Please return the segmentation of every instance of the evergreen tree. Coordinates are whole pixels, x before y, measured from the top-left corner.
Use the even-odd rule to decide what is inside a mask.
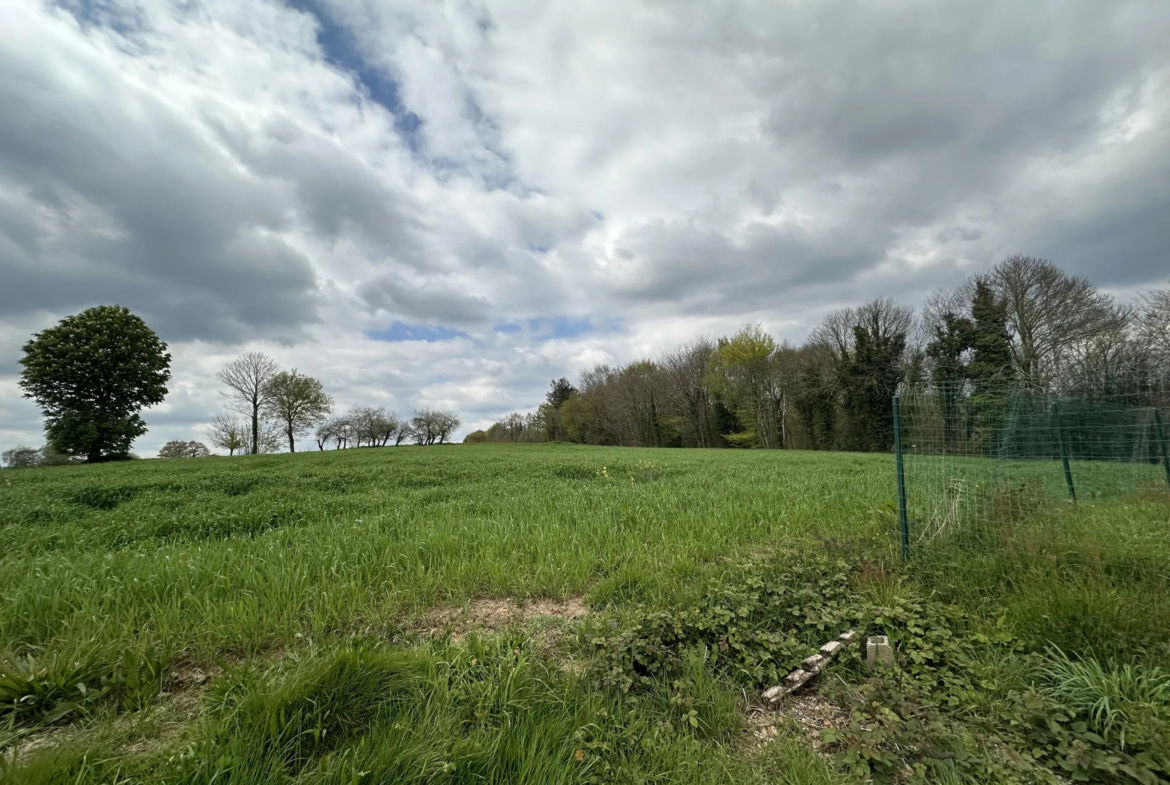
[[[844,358],[839,375],[848,427],[849,449],[864,451],[886,451],[892,448],[894,438],[891,402],[903,375],[902,358],[905,350],[906,332],[883,332],[863,325],[853,327],[854,345],[852,353]]]
[[[979,400],[986,400],[988,396],[995,397],[1012,367],[1012,355],[1011,338],[1007,326],[1007,304],[997,300],[991,287],[984,280],[978,280],[972,302],[971,311],[973,323],[971,344],[974,351],[968,370],[969,377],[974,383],[974,395]]]
[[[1007,325],[1007,308],[1004,302],[997,300],[993,289],[983,280],[978,280],[972,302],[972,340],[973,356],[967,371],[972,383],[972,426],[977,436],[977,443],[986,454],[997,448],[1004,415],[1003,406],[1004,392],[1010,383],[1013,366],[1012,340]]]
[[[564,376],[559,379],[553,380],[549,391],[546,395],[546,405],[551,410],[546,410],[544,418],[545,426],[549,441],[558,441],[566,438],[566,429],[561,415],[561,411],[564,404],[576,395],[578,391]]]
[[[975,327],[970,319],[948,312],[942,315],[942,323],[934,327],[934,339],[927,347],[926,354],[932,361],[931,379],[939,399],[944,427],[944,439],[946,444],[953,445],[965,438],[963,419],[960,415],[960,406],[969,372],[969,364],[965,360],[965,355],[972,347]]]

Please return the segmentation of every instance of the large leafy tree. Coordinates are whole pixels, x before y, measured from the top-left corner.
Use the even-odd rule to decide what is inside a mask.
[[[295,440],[297,436],[306,433],[325,419],[332,410],[333,400],[324,390],[321,381],[305,375],[294,369],[289,372],[281,372],[272,377],[263,387],[264,412],[268,418],[279,424],[288,440],[290,452],[295,452]]]
[[[779,348],[773,338],[757,324],[748,324],[729,339],[721,340],[713,356],[709,385],[716,395],[730,406],[745,430],[727,437],[729,442],[742,446],[779,447],[783,442],[780,431],[782,398],[775,356]]]
[[[123,306],[99,306],[62,320],[56,326],[36,334],[24,347],[23,369],[19,383],[26,397],[34,399],[43,410],[49,447],[63,455],[84,457],[88,462],[128,459],[133,440],[147,431],[139,412],[144,408],[162,402],[166,394],[171,356],[165,343],[140,319]]]

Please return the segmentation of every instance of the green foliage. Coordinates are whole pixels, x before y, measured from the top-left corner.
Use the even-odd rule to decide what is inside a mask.
[[[931,380],[939,392],[939,402],[943,424],[944,440],[947,445],[954,445],[966,438],[965,424],[960,417],[958,400],[963,384],[969,373],[969,366],[964,357],[965,353],[971,348],[975,328],[971,321],[948,312],[942,315],[942,323],[934,328],[934,339],[927,347],[926,354],[933,361]]]
[[[685,653],[701,646],[712,669],[737,683],[756,688],[776,683],[821,644],[857,622],[862,612],[851,596],[847,563],[824,556],[804,556],[797,558],[787,555],[776,564],[752,566],[746,573],[710,582],[695,605],[679,610],[637,610],[632,622],[623,629],[592,637],[595,676],[603,686],[624,692],[657,680],[675,678],[685,665]]]
[[[215,683],[206,699],[206,720],[185,740],[135,758],[91,745],[50,751],[20,770],[22,783],[261,783],[453,783],[504,782],[529,784],[608,783],[764,783],[750,765],[723,748],[743,722],[735,695],[713,680],[697,655],[685,681],[660,685],[639,700],[604,694],[592,689],[589,683],[545,666],[505,639],[473,640],[460,650],[441,646],[397,652],[371,640],[355,640],[274,666],[235,668]]]
[[[872,325],[858,325],[853,328],[854,344],[852,353],[843,360],[839,370],[843,405],[848,422],[850,449],[866,451],[887,451],[892,448],[894,440],[892,416],[890,403],[902,378],[902,359],[907,336],[902,332],[885,332]]]
[[[577,393],[576,389],[565,377],[551,381],[550,389],[546,396],[546,402],[555,409],[559,411],[562,405]]]
[[[193,441],[173,440],[166,443],[159,453],[159,458],[167,459],[178,458],[189,458],[208,457],[210,453],[206,446],[199,442]]]
[[[132,441],[145,432],[146,426],[138,412],[144,407],[160,403],[166,395],[170,360],[165,344],[141,319],[122,306],[99,306],[61,320],[60,324],[36,334],[23,348],[21,385],[26,397],[35,399],[45,415],[47,437],[53,449],[65,455],[85,457],[90,462],[127,458]]]
[[[707,378],[707,384],[712,393],[730,406],[744,430],[725,436],[732,445],[741,447],[756,446],[772,448],[779,447],[779,388],[776,370],[776,354],[778,347],[774,339],[757,324],[748,324],[730,338],[721,340],[714,354]]]
[[[1073,659],[1058,649],[1052,649],[1040,671],[1040,693],[1070,715],[1074,732],[1086,736],[1088,732],[1100,737],[1098,744],[1114,746],[1129,753],[1155,771],[1170,774],[1170,674],[1157,667],[1146,667],[1126,663],[1109,669],[1096,659]]]
[[[88,658],[84,661],[57,663],[51,668],[43,667],[32,658],[0,658],[0,716],[11,726],[53,725],[63,720],[82,716],[112,700],[128,710],[138,710],[149,704],[161,691],[170,657],[169,651],[140,645],[125,650],[114,656],[112,663],[104,663],[101,657]]]
[[[19,446],[1,453],[0,460],[5,468],[33,468],[42,464],[41,450],[37,448]]]
[[[973,322],[970,339],[973,355],[966,372],[975,384],[974,395],[981,401],[990,401],[1002,386],[1002,382],[1011,372],[1013,360],[1011,338],[1007,325],[1007,308],[1005,303],[996,299],[994,291],[987,281],[978,278],[971,305],[971,318]]]
[[[293,370],[277,373],[265,383],[264,390],[265,400],[261,410],[267,417],[279,424],[288,440],[289,452],[295,452],[295,439],[322,421],[332,409],[333,400],[324,390],[322,382]]]

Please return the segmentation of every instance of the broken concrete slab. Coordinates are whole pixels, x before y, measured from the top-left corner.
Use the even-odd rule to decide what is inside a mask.
[[[837,641],[831,641],[822,646],[818,653],[822,656],[830,659],[837,654],[840,650],[844,648],[844,643]]]
[[[814,673],[819,673],[823,667],[829,660],[820,654],[814,654],[803,661],[801,665],[802,669]]]
[[[792,672],[785,678],[784,685],[787,692],[791,692],[805,684],[813,678],[816,674],[815,672],[799,669]]]

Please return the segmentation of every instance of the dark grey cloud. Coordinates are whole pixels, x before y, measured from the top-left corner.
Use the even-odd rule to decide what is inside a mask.
[[[984,237],[985,233],[981,230],[977,228],[954,226],[943,231],[938,234],[937,239],[939,243],[960,242],[968,242],[978,240]]]
[[[1161,126],[1148,148],[1140,149],[1139,163],[1127,177],[1107,181],[1068,193],[1057,215],[1020,229],[1025,241],[1021,244],[1035,254],[1058,261],[1066,270],[1086,277],[1100,285],[1118,288],[1138,287],[1155,283],[1160,285],[1170,278],[1170,170],[1170,128]]]
[[[768,309],[800,297],[803,288],[847,280],[873,264],[875,251],[883,246],[880,241],[868,243],[844,236],[823,237],[794,228],[783,229],[759,223],[749,226],[734,239],[721,233],[689,226],[661,222],[629,230],[620,237],[620,246],[630,259],[649,259],[653,263],[631,265],[629,274],[613,287],[625,302],[666,302],[707,314],[730,314]]]
[[[274,234],[288,225],[288,202],[279,187],[234,168],[189,119],[179,115],[158,97],[116,83],[105,96],[78,90],[63,73],[0,47],[0,161],[0,178],[7,196],[0,203],[0,227],[5,284],[0,292],[0,306],[9,314],[37,311],[66,312],[102,302],[119,302],[148,317],[157,330],[170,340],[203,339],[236,341],[259,335],[291,340],[316,318],[316,278],[307,257]]]
[[[1146,141],[1144,159],[1113,163],[1096,159],[1121,116],[1136,110],[1153,82],[1167,101],[1170,67],[1170,5],[1142,0],[1107,4],[1084,2],[1059,5],[982,2],[861,4],[852,2],[780,3],[767,8],[744,5],[718,19],[705,4],[669,8],[659,34],[663,46],[684,45],[742,78],[755,99],[769,107],[760,127],[776,154],[766,186],[758,174],[744,184],[745,200],[767,216],[785,204],[814,217],[812,221],[696,226],[693,221],[653,222],[625,229],[621,248],[638,256],[614,286],[627,302],[705,302],[718,309],[751,308],[770,297],[783,304],[804,288],[835,280],[844,285],[865,276],[891,258],[907,253],[906,238],[919,229],[931,230],[935,244],[965,243],[953,253],[982,266],[1014,251],[1045,254],[1104,285],[1148,283],[1164,275],[1170,243],[1165,222],[1154,217],[1167,211],[1166,167],[1170,152],[1164,133]],[[1062,186],[1033,181],[1044,170],[1083,170],[1086,192],[1069,212]],[[936,249],[936,263],[920,267],[915,288],[952,283],[962,268]],[[989,226],[954,225],[975,215]]]
[[[392,276],[383,276],[362,284],[358,291],[362,299],[374,309],[418,320],[424,320],[439,324],[460,326],[483,325],[490,321],[492,308],[487,298],[461,291],[457,285],[437,281],[426,285],[413,285]]]

